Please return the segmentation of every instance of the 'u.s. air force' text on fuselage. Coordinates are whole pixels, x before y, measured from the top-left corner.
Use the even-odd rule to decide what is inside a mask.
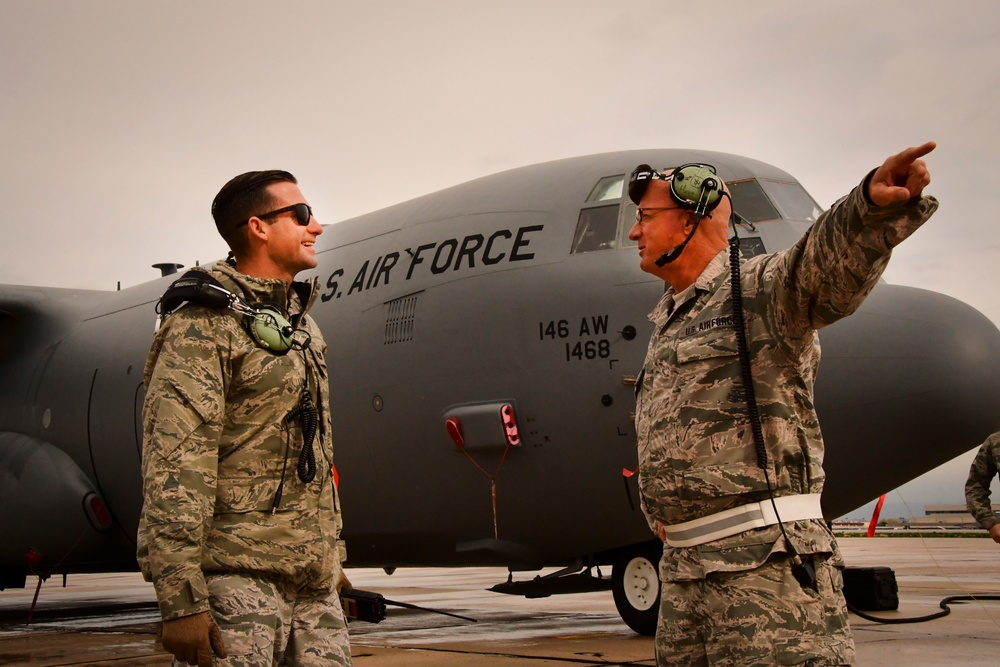
[[[471,234],[461,239],[455,238],[418,245],[416,249],[406,248],[405,252],[409,258],[404,281],[410,281],[416,271],[429,269],[432,274],[441,274],[447,271],[458,271],[464,268],[475,269],[477,259],[486,267],[506,261],[511,262],[531,260],[536,256],[527,250],[531,240],[528,235],[544,230],[544,225],[530,225],[518,228],[514,231],[507,229],[496,230],[487,236],[483,234]],[[389,284],[395,276],[401,275],[399,271],[393,272],[399,263],[402,255],[399,251],[393,251],[372,259],[366,259],[358,270],[347,291],[346,296]],[[320,296],[323,303],[346,294],[340,289],[340,281],[345,275],[344,268],[338,268],[329,275],[325,283],[325,290]]]

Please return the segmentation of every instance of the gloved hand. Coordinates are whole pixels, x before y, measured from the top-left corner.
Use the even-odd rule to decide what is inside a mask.
[[[221,658],[226,658],[227,656],[220,629],[208,611],[164,621],[162,625],[162,647],[179,661],[200,667],[212,667],[212,653]]]
[[[343,588],[353,588],[353,587],[344,570],[342,570],[340,578],[336,586],[336,588],[338,595]]]

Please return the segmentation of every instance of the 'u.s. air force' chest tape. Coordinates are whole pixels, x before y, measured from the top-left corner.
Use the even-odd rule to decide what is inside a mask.
[[[664,527],[667,546],[678,548],[696,546],[751,530],[777,524],[779,515],[782,522],[823,518],[820,500],[822,494],[800,494],[777,497],[770,499],[741,506],[689,521]]]
[[[190,303],[218,310],[227,309],[241,315],[244,328],[257,345],[276,354],[284,354],[292,347],[295,329],[280,306],[273,304],[263,304],[251,305],[238,295],[227,289],[215,278],[204,270],[190,270],[172,283],[160,298],[156,308],[158,315],[156,322],[156,331],[167,316],[185,304]]]

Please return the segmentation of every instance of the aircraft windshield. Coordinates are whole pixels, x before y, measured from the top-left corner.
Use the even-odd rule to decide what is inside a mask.
[[[586,201],[591,202],[604,201],[614,199],[621,199],[623,194],[624,180],[624,175],[618,175],[601,178],[592,190]]]
[[[821,211],[817,205],[801,186],[796,183],[763,179],[755,179],[728,183],[736,212],[748,221],[756,223],[782,218],[812,222],[816,220]]]
[[[624,194],[625,175],[601,177],[591,190],[580,211],[571,253],[585,253],[599,250],[634,247],[635,243],[627,238],[634,219],[635,206]],[[780,219],[787,219],[814,222],[821,212],[819,206],[798,183],[765,179],[749,179],[728,183],[736,212],[749,222],[756,223]],[[747,257],[764,252],[763,245],[744,248]]]
[[[585,208],[581,210],[571,253],[581,253],[614,248],[618,225],[619,203],[595,207]]]
[[[769,200],[760,184],[755,180],[746,180],[727,183],[736,213],[748,221],[754,223],[777,219],[781,217],[777,209]]]
[[[822,212],[820,208],[808,193],[799,184],[794,183],[761,179],[760,183],[762,188],[787,219],[801,220],[814,222]]]
[[[571,251],[574,254],[616,248],[619,231],[620,210],[624,192],[625,175],[603,176],[592,188],[580,213]]]

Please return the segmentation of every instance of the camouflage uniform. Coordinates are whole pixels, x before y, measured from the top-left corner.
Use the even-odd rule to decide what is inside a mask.
[[[305,314],[319,292],[315,283],[293,283],[290,311],[299,331],[295,340],[310,340],[305,348],[278,355],[257,346],[243,328],[240,314],[193,305],[185,306],[167,318],[155,338],[145,367],[144,446],[142,461],[144,500],[138,536],[138,559],[145,578],[154,584],[163,620],[211,610],[221,628],[231,657],[216,664],[277,664],[284,656],[300,665],[311,662],[302,655],[292,655],[288,637],[293,631],[308,639],[307,653],[316,663],[350,665],[347,629],[336,591],[345,554],[340,535],[341,515],[332,473],[333,450],[325,342],[316,324]],[[209,272],[227,288],[250,303],[288,304],[287,282],[246,276],[221,261]],[[298,419],[284,420],[308,390],[321,416],[315,441],[316,477],[309,483],[300,482],[295,469],[304,439]]]
[[[823,485],[823,443],[813,403],[813,385],[820,355],[816,330],[854,312],[877,282],[894,247],[919,227],[937,209],[937,201],[928,197],[876,208],[866,197],[867,182],[833,205],[790,250],[741,262],[747,335],[774,496],[821,493]],[[743,392],[733,324],[728,249],[719,253],[691,286],[678,294],[668,290],[650,317],[655,327],[637,389],[636,421],[642,505],[652,529],[677,524],[769,498],[763,471],[758,465]],[[785,531],[799,554],[812,556],[818,571],[819,594],[802,590],[790,576],[787,549],[777,524],[755,529],[696,546],[677,548],[666,545],[660,565],[662,600],[656,645],[658,664],[683,664],[682,655],[693,664],[798,664],[811,658],[818,664],[849,664],[855,655],[841,590],[841,555],[833,536],[822,519],[785,522]]]
[[[991,495],[990,486],[1000,467],[1000,431],[990,436],[981,446],[970,468],[969,474],[965,487],[965,493],[968,510],[981,526],[989,530],[998,523],[991,504]]]

